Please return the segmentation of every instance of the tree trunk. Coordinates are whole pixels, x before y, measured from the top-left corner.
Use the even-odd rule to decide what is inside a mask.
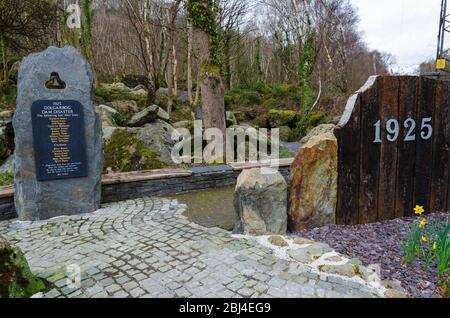
[[[208,28],[201,27],[202,24],[197,21],[193,20],[196,55],[199,59],[200,69],[200,82],[203,117],[203,121],[205,129],[212,128],[220,129],[223,133],[225,139],[226,133],[226,125],[224,99],[224,93],[222,81],[220,75],[220,70],[218,66],[214,64],[214,58],[212,52],[213,48],[212,45],[213,35]],[[212,3],[208,0],[190,0],[201,4],[205,8],[205,12],[210,12]],[[216,28],[216,24],[212,21],[211,27]]]
[[[173,46],[173,31],[171,28],[168,32],[168,47],[170,48],[168,51],[168,55],[167,76],[168,98],[168,100],[167,111],[169,115],[171,114],[173,106],[174,95],[173,84],[174,80],[173,76],[174,64],[174,56],[172,48]]]
[[[226,38],[224,47],[225,63],[225,84],[227,89],[230,90],[231,90],[232,86],[231,79],[231,65],[230,46],[230,42],[231,40],[228,35],[226,35],[227,39]]]
[[[173,72],[174,92],[174,96],[178,96],[178,61],[176,51],[176,47],[174,42],[173,47]]]
[[[151,0],[146,0],[144,7],[144,37],[147,59],[148,57],[147,76],[149,81],[147,82],[149,83],[147,88],[148,92],[147,100],[149,104],[153,103],[156,97],[156,79],[154,70],[154,66],[153,55],[151,47],[150,31],[149,22],[149,12],[150,4]]]
[[[8,83],[8,67],[6,51],[6,47],[5,43],[4,38],[3,36],[0,36],[0,45],[2,68],[3,71],[2,78],[0,78],[0,89],[1,89],[3,85],[2,85],[3,83],[5,88],[6,87]]]
[[[212,72],[205,72],[202,74],[201,85],[202,98],[203,110],[203,117],[204,125],[205,129],[212,128],[216,128],[220,129],[223,133],[225,138],[226,128],[225,110],[224,99],[224,91],[220,75],[216,74]]]
[[[189,103],[191,107],[194,105],[194,100],[192,94],[193,85],[192,80],[192,40],[193,42],[192,35],[192,24],[188,18],[188,26],[187,24],[188,30],[188,34],[187,39],[188,43],[187,56],[187,86]]]

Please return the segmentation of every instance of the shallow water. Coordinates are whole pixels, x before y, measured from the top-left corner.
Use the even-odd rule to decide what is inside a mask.
[[[187,205],[187,210],[184,214],[188,217],[190,221],[209,228],[213,227],[217,227],[228,230],[232,230],[237,220],[233,204],[234,185],[229,187],[217,188],[180,194],[172,196],[168,196],[169,199],[176,199],[179,203]]]

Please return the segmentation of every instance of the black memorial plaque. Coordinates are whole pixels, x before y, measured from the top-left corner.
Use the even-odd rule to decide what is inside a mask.
[[[40,100],[32,103],[31,110],[34,150],[35,156],[36,176],[38,181],[43,181],[84,177],[88,175],[87,170],[86,149],[83,106],[78,101],[64,100]]]

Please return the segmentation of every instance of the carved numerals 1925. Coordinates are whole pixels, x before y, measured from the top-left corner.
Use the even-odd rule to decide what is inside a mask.
[[[405,129],[406,134],[403,141],[408,142],[416,141],[417,135],[417,124],[415,120],[411,118],[407,118],[403,123],[403,127],[401,127],[399,121],[395,119],[391,119],[387,120],[385,126],[385,130],[387,134],[386,138],[389,142],[393,142],[397,141],[400,135],[400,130]],[[421,122],[420,129],[420,137],[424,140],[430,140],[433,134],[432,118],[423,118]],[[382,143],[382,134],[381,119],[374,124],[375,130],[375,138],[374,143]]]

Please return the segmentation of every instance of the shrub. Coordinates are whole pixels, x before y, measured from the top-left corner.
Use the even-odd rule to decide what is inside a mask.
[[[286,103],[279,99],[273,98],[268,98],[270,99],[266,99],[262,104],[261,107],[265,109],[283,108],[286,107]]]
[[[291,126],[294,121],[296,117],[297,113],[294,111],[279,110],[271,109],[268,114],[268,121],[271,128],[275,128],[283,126]]]
[[[17,86],[13,85],[3,89],[2,90],[0,86],[0,111],[14,109],[15,107],[17,95]]]
[[[14,175],[11,173],[0,173],[0,186],[3,186],[13,184],[14,180]]]
[[[241,95],[239,97],[239,103],[246,106],[257,105],[261,103],[261,99],[259,94],[257,92],[251,91],[243,91]]]
[[[297,123],[295,129],[294,127],[293,135],[295,139],[300,139],[306,136],[309,131],[315,127],[319,126],[319,125],[328,123],[330,122],[330,118],[329,117],[326,113],[322,112],[317,112],[307,116],[303,116]]]
[[[126,122],[129,120],[128,115],[120,113],[115,113],[111,115],[115,123],[120,126],[126,126]]]
[[[260,115],[256,117],[252,122],[253,125],[258,128],[267,128],[268,124],[268,121],[266,116],[264,115]]]
[[[279,128],[279,134],[280,140],[284,142],[289,142],[290,140],[292,130],[287,126],[282,126],[280,127]]]
[[[329,123],[331,120],[328,114],[327,114],[323,112],[315,112],[310,115],[309,118],[308,130],[318,126],[319,125]]]

